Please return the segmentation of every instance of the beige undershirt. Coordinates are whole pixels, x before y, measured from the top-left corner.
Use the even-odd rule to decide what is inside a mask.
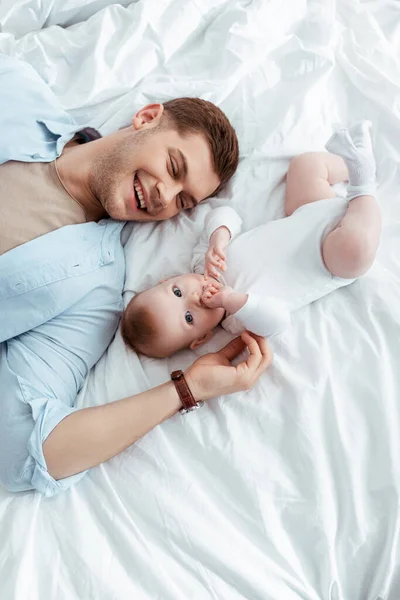
[[[26,242],[66,225],[83,223],[87,221],[86,213],[80,204],[71,197],[64,189],[57,175],[54,162],[48,163],[29,163],[14,161],[10,161],[0,165],[0,255]]]

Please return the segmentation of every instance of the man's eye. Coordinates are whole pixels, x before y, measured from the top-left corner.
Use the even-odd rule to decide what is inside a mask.
[[[184,198],[183,199],[182,195],[179,195],[179,199],[180,207],[181,210],[186,210],[187,206],[186,206]]]
[[[176,165],[175,164],[173,160],[171,158],[171,168],[173,176],[174,177],[176,177],[177,173]]]
[[[173,291],[174,295],[178,297],[182,297],[182,294],[179,288],[175,286],[173,289]]]
[[[193,322],[193,317],[189,311],[188,310],[185,314],[185,319],[187,323],[192,324]]]

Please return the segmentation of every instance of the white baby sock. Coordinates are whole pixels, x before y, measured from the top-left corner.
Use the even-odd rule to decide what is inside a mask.
[[[347,198],[351,200],[359,196],[366,195],[375,196],[376,184],[375,176],[376,170],[375,158],[373,153],[370,132],[371,123],[368,121],[359,121],[352,125],[348,130],[342,127],[340,127],[336,130],[328,141],[325,146],[328,151],[342,157],[348,169],[349,177],[349,182],[347,190]]]

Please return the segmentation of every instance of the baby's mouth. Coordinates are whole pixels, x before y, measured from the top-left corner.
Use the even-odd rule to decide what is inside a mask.
[[[202,285],[202,288],[201,293],[199,296],[200,305],[202,308],[209,309],[209,308],[205,303],[203,300],[203,294],[205,293],[206,285]]]
[[[202,296],[200,298],[200,306],[203,308],[207,309],[209,308],[204,302]]]
[[[133,187],[136,201],[138,209],[143,210],[147,212],[146,202],[145,204],[143,189],[139,180],[136,173],[135,173],[133,181]]]

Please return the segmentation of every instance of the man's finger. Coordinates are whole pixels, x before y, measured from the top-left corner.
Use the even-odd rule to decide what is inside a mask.
[[[259,344],[261,352],[268,365],[272,362],[273,358],[273,353],[269,345],[267,340],[263,337],[252,335],[259,339]]]
[[[243,351],[246,346],[244,342],[241,337],[237,337],[230,342],[218,352],[223,355],[231,362],[239,353]]]
[[[251,335],[248,331],[244,331],[241,335],[242,340],[246,345],[249,351],[249,355],[246,361],[248,367],[253,373],[257,370],[262,360],[262,356],[259,344],[257,339]]]
[[[272,362],[273,354],[269,346],[267,340],[263,337],[247,331],[242,333],[242,338],[248,347],[250,355],[246,362],[250,369],[255,369],[261,368],[264,370]]]

